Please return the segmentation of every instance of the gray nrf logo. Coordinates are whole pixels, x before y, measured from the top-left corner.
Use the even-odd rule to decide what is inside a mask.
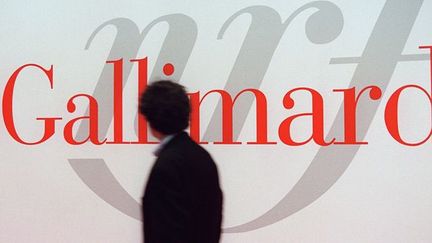
[[[251,23],[224,88],[227,92],[234,94],[245,88],[259,88],[276,49],[286,29],[297,16],[310,9],[316,10],[305,22],[305,32],[310,42],[317,44],[328,44],[339,36],[343,28],[344,20],[341,10],[330,1],[315,1],[304,5],[295,11],[283,22],[278,12],[268,6],[253,6],[242,9],[228,18],[221,28],[216,39],[223,39],[225,32],[239,16],[246,14],[251,16]],[[383,8],[360,57],[331,58],[329,64],[357,64],[349,87],[363,87],[372,80],[384,93],[398,62],[427,60],[429,55],[402,55],[402,52],[423,2],[422,0],[387,0]],[[117,30],[114,42],[109,54],[109,60],[121,58],[128,60],[136,58],[139,48],[147,34],[158,23],[168,23],[169,28],[150,78],[152,80],[161,75],[160,71],[165,63],[175,63],[176,71],[171,77],[175,80],[180,80],[197,38],[198,29],[194,20],[184,14],[170,14],[152,21],[141,33],[135,22],[125,18],[112,19],[99,26],[91,35],[86,46],[87,50],[98,33],[107,26],[114,26]],[[226,233],[246,232],[273,224],[303,209],[321,196],[340,178],[351,162],[359,149],[359,145],[345,145],[321,147],[300,179],[288,193],[274,206],[265,213],[252,221],[224,229]],[[103,158],[70,158],[69,163],[83,182],[103,200],[126,215],[141,221],[141,205],[129,195],[114,177]],[[111,68],[107,63],[102,71],[93,94],[100,104],[100,129],[99,134],[106,135],[112,119],[113,89],[109,82],[104,82],[111,78]],[[364,138],[375,115],[380,102],[359,102],[358,117],[363,117],[357,128],[359,140]],[[238,105],[234,127],[234,137],[237,139],[253,103],[253,97],[245,97]],[[216,141],[220,135],[221,127],[220,100],[204,135],[204,141]],[[337,138],[344,137],[340,128],[343,125],[343,109],[342,104],[326,138]],[[80,139],[85,138],[88,130],[88,124],[82,123],[79,128],[76,137]],[[124,62],[124,79],[131,73],[132,63]],[[244,70],[253,70],[253,72],[244,72]]]

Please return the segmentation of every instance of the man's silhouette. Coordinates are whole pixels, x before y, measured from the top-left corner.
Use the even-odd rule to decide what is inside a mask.
[[[219,242],[221,230],[222,208],[222,194],[219,184],[217,168],[209,153],[190,138],[183,130],[187,128],[189,123],[190,105],[188,97],[183,86],[173,82],[164,80],[151,83],[140,97],[139,109],[141,114],[145,116],[150,125],[152,134],[161,142],[155,153],[157,157],[150,174],[144,194],[143,201],[144,236],[145,243],[214,243]]]

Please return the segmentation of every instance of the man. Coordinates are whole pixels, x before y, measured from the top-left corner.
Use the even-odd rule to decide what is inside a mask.
[[[153,135],[161,142],[155,153],[157,159],[151,171],[144,194],[143,201],[144,236],[145,243],[214,243],[219,242],[222,216],[222,194],[219,184],[217,168],[209,153],[191,139],[187,133],[183,131],[189,124],[190,105],[188,97],[183,86],[173,82],[161,80],[150,84],[141,96],[139,107],[140,112],[148,121]]]

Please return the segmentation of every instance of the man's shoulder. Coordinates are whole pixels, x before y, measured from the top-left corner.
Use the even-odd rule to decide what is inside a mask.
[[[169,154],[173,153],[175,154],[196,153],[208,154],[208,153],[203,147],[198,144],[191,138],[189,136],[185,131],[174,136],[163,151],[165,154]]]
[[[190,138],[188,134],[183,132],[175,136],[166,146],[161,152],[159,156],[158,160],[164,162],[168,162],[172,164],[180,163],[180,165],[186,165],[183,163],[188,163],[199,162],[202,167],[209,162],[213,163],[213,159],[206,149],[205,149]]]

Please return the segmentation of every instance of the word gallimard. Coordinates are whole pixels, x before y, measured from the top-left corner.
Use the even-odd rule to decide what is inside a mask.
[[[334,89],[333,92],[339,92],[343,94],[344,124],[344,140],[338,141],[334,138],[327,142],[324,137],[324,111],[323,98],[319,92],[311,88],[305,87],[300,87],[289,90],[283,97],[283,106],[287,109],[292,109],[295,103],[291,95],[296,92],[308,92],[311,96],[313,110],[309,113],[301,113],[290,116],[280,123],[278,133],[280,140],[285,144],[291,146],[298,146],[306,144],[313,140],[317,144],[321,146],[338,145],[365,145],[367,141],[358,141],[356,135],[356,113],[358,101],[363,94],[368,93],[371,102],[381,98],[382,92],[379,87],[371,85],[358,90],[354,87],[343,89]],[[141,115],[138,120],[138,140],[133,142],[124,141],[122,120],[123,116],[122,112],[123,96],[122,92],[123,82],[123,59],[105,62],[114,65],[113,94],[113,141],[100,140],[98,136],[98,102],[93,96],[86,94],[76,94],[67,101],[67,112],[72,113],[76,110],[75,99],[85,97],[88,101],[88,115],[77,117],[68,121],[63,130],[63,136],[66,142],[72,145],[78,145],[90,142],[95,145],[110,144],[156,144],[148,139],[148,128],[146,121]],[[256,103],[256,140],[246,144],[276,144],[276,142],[268,140],[267,131],[267,102],[265,94],[258,89],[248,88],[240,91],[234,98],[226,90],[211,90],[201,97],[200,92],[188,93],[192,109],[190,119],[190,135],[196,141],[202,144],[209,144],[205,141],[200,141],[200,106],[205,97],[212,93],[218,93],[222,101],[222,140],[213,144],[241,144],[241,142],[233,140],[233,106],[241,94],[248,92],[254,95]],[[13,97],[14,87],[20,72],[29,67],[34,67],[40,70],[46,76],[52,90],[54,85],[53,72],[53,65],[48,70],[37,64],[25,64],[14,71],[8,80],[3,93],[2,108],[4,123],[9,134],[15,141],[27,145],[36,145],[44,142],[54,135],[56,122],[63,119],[59,117],[37,117],[36,120],[41,120],[44,124],[43,136],[37,141],[24,141],[20,136],[14,124],[13,107]],[[390,135],[401,144],[408,146],[418,146],[429,140],[432,135],[432,127],[429,133],[423,140],[415,142],[405,141],[400,135],[398,120],[398,111],[399,97],[404,90],[411,89],[416,89],[425,95],[429,101],[432,109],[432,94],[420,86],[412,84],[400,87],[392,94],[386,104],[384,117],[386,127]],[[291,123],[299,117],[310,117],[312,122],[312,135],[304,141],[294,141],[291,135]],[[139,94],[144,91],[148,83],[147,70],[147,58],[129,60],[138,63],[138,88]],[[88,122],[88,138],[77,141],[73,134],[74,126],[81,121]],[[169,77],[174,71],[174,65],[167,63],[162,70]],[[432,80],[432,46],[423,46],[419,48],[428,48],[430,52],[430,68]]]

